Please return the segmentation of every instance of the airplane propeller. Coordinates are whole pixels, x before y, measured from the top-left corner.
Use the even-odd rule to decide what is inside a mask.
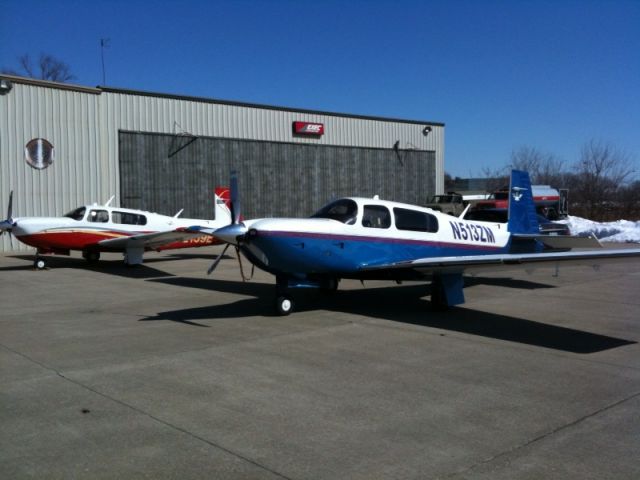
[[[11,233],[12,229],[16,226],[16,222],[13,220],[12,213],[12,209],[13,191],[11,191],[9,197],[7,212],[7,219],[0,221],[0,235],[4,234],[6,230],[10,236],[10,241],[12,244],[11,237]]]
[[[9,200],[7,212],[7,219],[0,221],[0,227],[2,234],[6,231],[11,231],[15,224],[12,217],[12,205],[13,191],[11,191],[9,196]]]
[[[239,244],[241,240],[247,232],[247,227],[240,221],[241,215],[241,206],[238,185],[237,173],[232,170],[230,182],[230,206],[232,221],[230,225],[220,228],[215,231],[215,236],[226,243],[222,252],[214,261],[207,271],[207,274],[211,274],[215,270],[229,247],[233,245],[235,248],[241,274],[243,281],[247,279],[244,274],[240,253]]]

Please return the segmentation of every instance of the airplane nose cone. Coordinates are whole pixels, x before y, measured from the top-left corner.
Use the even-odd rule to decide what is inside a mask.
[[[247,232],[247,228],[244,224],[240,223],[238,224],[234,224],[218,229],[214,232],[214,235],[221,240],[229,244],[238,245],[240,240]]]

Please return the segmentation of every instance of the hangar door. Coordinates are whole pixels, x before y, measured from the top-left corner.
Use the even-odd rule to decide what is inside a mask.
[[[184,208],[183,217],[209,219],[213,217],[213,191],[216,186],[227,186],[231,170],[238,171],[243,217],[250,218],[285,216],[309,216],[330,200],[343,196],[369,196],[378,195],[383,199],[419,204],[426,202],[435,191],[435,152],[427,151],[381,149],[285,143],[219,138],[181,136],[120,131],[119,137],[120,194],[122,207],[135,208],[171,215]]]

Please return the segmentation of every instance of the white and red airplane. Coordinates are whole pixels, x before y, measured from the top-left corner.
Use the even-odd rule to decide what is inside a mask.
[[[23,243],[37,249],[34,265],[36,269],[46,269],[47,263],[42,255],[49,254],[69,255],[72,250],[81,251],[84,258],[90,262],[95,262],[99,260],[101,252],[123,252],[125,264],[134,265],[143,263],[143,252],[198,247],[221,243],[217,238],[206,235],[199,235],[185,230],[185,227],[220,228],[231,223],[231,214],[228,204],[229,192],[227,187],[218,187],[215,191],[215,220],[207,220],[179,218],[181,211],[172,217],[139,210],[114,207],[110,205],[113,197],[103,205],[96,204],[81,206],[61,217],[22,217],[12,218],[12,200],[13,192],[10,193],[7,219],[0,222],[0,232],[8,231]]]
[[[278,313],[285,315],[294,310],[291,289],[301,287],[336,289],[341,278],[367,280],[431,280],[431,303],[438,309],[464,303],[463,274],[514,268],[529,269],[545,265],[555,268],[562,264],[578,264],[596,266],[602,263],[640,258],[640,249],[603,249],[596,238],[541,235],[535,210],[529,174],[514,170],[510,179],[508,223],[500,223],[466,220],[463,213],[457,218],[428,208],[372,198],[343,198],[330,203],[310,218],[271,218],[240,221],[237,178],[232,175],[230,187],[233,223],[218,230],[195,226],[190,230],[211,235],[233,246],[256,266],[274,275],[277,287],[276,306]],[[209,273],[218,265],[221,254],[209,269]],[[567,251],[572,248],[582,248],[577,251]]]

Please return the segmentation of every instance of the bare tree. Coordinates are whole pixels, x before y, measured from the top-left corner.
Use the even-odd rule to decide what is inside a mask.
[[[591,140],[582,147],[579,160],[574,165],[573,169],[575,174],[572,195],[573,200],[579,202],[587,218],[599,220],[608,219],[608,211],[615,207],[619,194],[624,186],[626,181],[630,179],[634,171],[631,156],[612,145],[601,141]]]
[[[543,152],[534,147],[526,146],[522,146],[517,149],[512,151],[509,169],[514,169],[528,171],[530,175],[532,183],[552,185],[558,187],[563,181],[563,175],[564,162],[553,154],[549,153]]]
[[[606,142],[591,140],[583,145],[577,162],[568,170],[562,160],[550,153],[545,153],[534,147],[524,146],[513,150],[509,164],[502,168],[493,169],[485,168],[482,171],[491,188],[498,188],[508,183],[508,176],[511,169],[525,170],[529,172],[533,183],[546,184],[556,188],[568,188],[570,192],[571,210],[573,214],[595,220],[613,220],[622,218],[637,219],[640,215],[640,181],[634,181],[633,157],[627,153]]]
[[[505,167],[493,169],[486,167],[481,169],[483,177],[486,179],[486,190],[489,192],[493,192],[501,189],[509,185],[509,167]]]
[[[28,54],[24,54],[17,59],[20,67],[19,71],[8,69],[2,69],[6,73],[16,75],[23,75],[28,77],[60,82],[67,82],[75,78],[67,64],[49,54],[41,53],[37,62],[33,62]]]
[[[640,219],[640,180],[636,180],[623,187],[619,193],[619,199],[621,210],[624,215],[624,218],[631,220],[635,220]]]

